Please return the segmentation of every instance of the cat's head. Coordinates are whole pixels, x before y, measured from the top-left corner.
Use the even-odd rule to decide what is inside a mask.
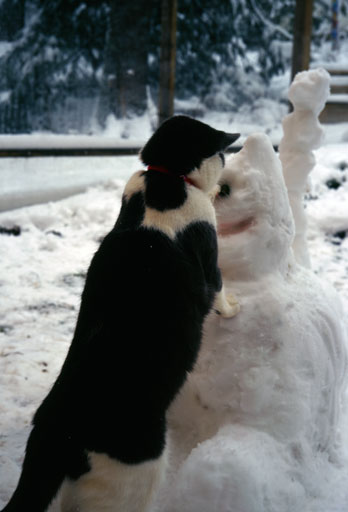
[[[218,181],[224,165],[223,151],[237,139],[239,135],[217,130],[204,123],[184,115],[172,116],[158,128],[145,145],[140,154],[143,163],[149,166],[158,166],[163,167],[173,174],[182,175],[187,175],[203,189],[209,191]]]

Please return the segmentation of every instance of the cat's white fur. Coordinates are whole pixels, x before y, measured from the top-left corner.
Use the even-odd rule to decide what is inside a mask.
[[[124,464],[103,454],[89,453],[89,462],[92,470],[80,477],[77,481],[65,480],[62,486],[59,498],[61,512],[147,512],[152,504],[153,497],[161,484],[167,463],[166,452],[158,459],[135,465]]]
[[[216,218],[215,211],[209,196],[200,189],[194,186],[187,186],[187,199],[181,207],[174,210],[169,210],[161,211],[147,207],[145,212],[145,216],[142,225],[148,228],[153,227],[162,231],[168,235],[171,239],[175,239],[176,234],[185,228],[188,224],[188,218],[190,222],[201,221],[205,221],[211,223],[216,229]]]

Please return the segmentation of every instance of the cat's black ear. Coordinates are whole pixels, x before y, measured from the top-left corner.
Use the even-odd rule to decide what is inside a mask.
[[[235,142],[240,136],[240,133],[227,133],[225,132],[223,136],[223,149],[225,149]]]

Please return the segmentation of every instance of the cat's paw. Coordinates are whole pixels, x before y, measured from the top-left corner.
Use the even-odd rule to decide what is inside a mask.
[[[212,202],[214,202],[217,195],[220,193],[221,189],[220,185],[216,184],[213,188],[208,194],[209,197]]]
[[[218,307],[214,311],[219,315],[224,318],[231,318],[238,314],[240,310],[240,305],[234,296],[235,295],[229,294],[224,301],[219,303]]]

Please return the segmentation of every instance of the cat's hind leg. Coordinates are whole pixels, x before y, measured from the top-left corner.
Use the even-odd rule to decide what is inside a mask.
[[[67,449],[65,440],[51,433],[51,429],[46,429],[45,426],[34,426],[30,434],[27,445],[22,471],[18,485],[11,499],[2,512],[22,512],[26,511],[45,512],[56,495],[64,479],[66,472],[66,467]]]
[[[61,512],[148,512],[165,473],[166,459],[166,452],[156,459],[137,464],[125,464],[114,459],[105,454],[91,452],[88,456],[91,470],[76,480],[65,480],[62,487],[60,499],[61,507]]]

